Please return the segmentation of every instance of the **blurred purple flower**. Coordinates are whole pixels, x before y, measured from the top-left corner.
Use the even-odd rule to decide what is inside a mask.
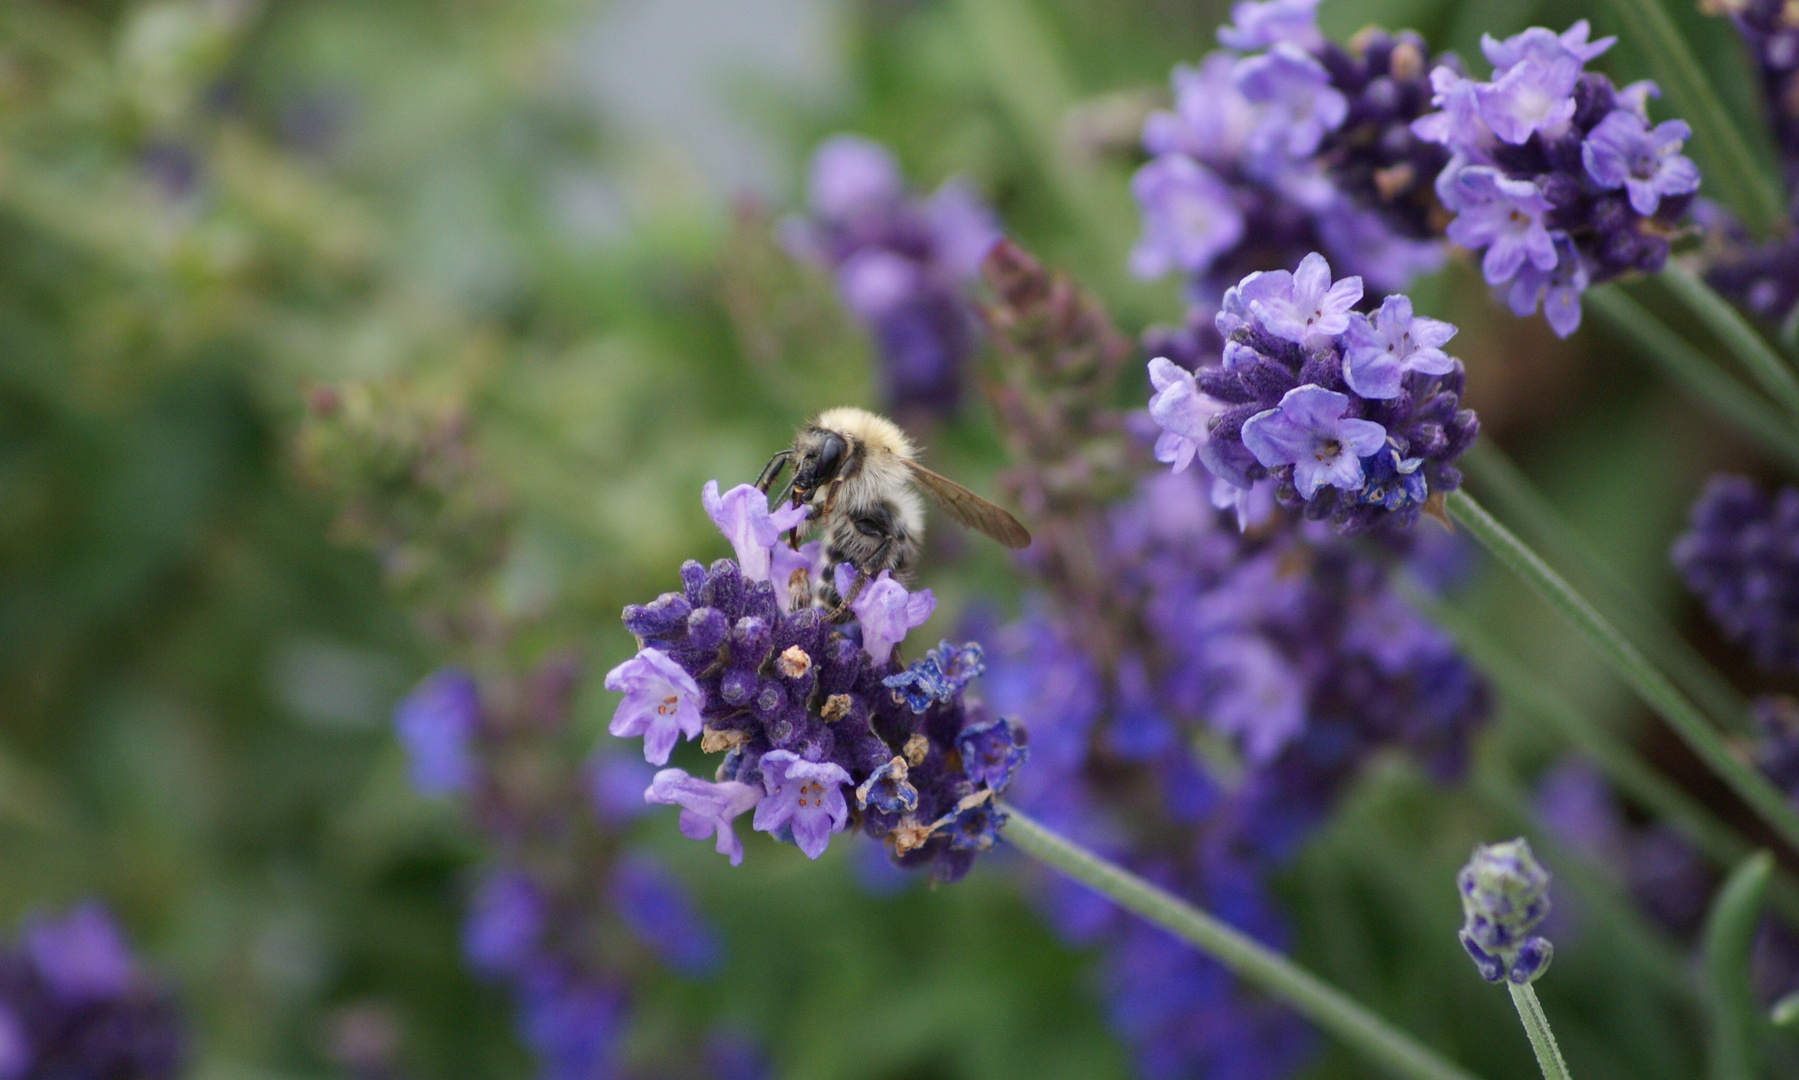
[[[474,779],[474,763],[470,748],[480,717],[479,691],[471,678],[459,669],[445,668],[426,677],[416,688],[396,705],[393,716],[397,736],[407,752],[410,780],[415,790],[430,797],[464,791]]]
[[[657,773],[643,797],[647,803],[681,806],[678,828],[685,837],[697,840],[715,836],[717,853],[729,856],[732,866],[740,864],[743,856],[742,844],[734,834],[733,818],[755,807],[762,800],[762,792],[751,785],[735,781],[709,782],[696,779],[680,769],[665,769]]]

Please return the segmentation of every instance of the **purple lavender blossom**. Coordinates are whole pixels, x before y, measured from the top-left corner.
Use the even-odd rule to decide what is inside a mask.
[[[102,905],[88,900],[61,917],[39,914],[26,919],[18,946],[0,950],[0,1076],[15,1078],[95,1078],[128,1077],[137,1080],[173,1080],[183,1065],[185,1032],[172,997],[130,951],[121,929]]]
[[[1531,933],[1549,912],[1549,876],[1536,861],[1527,842],[1521,838],[1504,843],[1478,846],[1457,879],[1466,920],[1459,938],[1483,977],[1491,983],[1508,979],[1515,984],[1527,984],[1544,974],[1554,953],[1548,941]]]
[[[1268,333],[1309,348],[1317,348],[1329,339],[1346,331],[1363,292],[1361,278],[1350,276],[1333,282],[1329,265],[1322,255],[1312,252],[1303,259],[1294,273],[1278,270],[1252,276],[1241,284],[1241,294],[1250,311]]]
[[[463,927],[462,938],[463,952],[470,965],[478,972],[491,977],[515,974],[523,970],[536,951],[547,921],[546,901],[540,890],[523,874],[509,870],[501,870],[486,877],[474,893]]]
[[[1558,336],[1567,338],[1579,327],[1582,312],[1579,299],[1589,283],[1589,274],[1585,263],[1569,237],[1561,236],[1556,239],[1557,262],[1551,270],[1542,270],[1528,262],[1521,268],[1508,291],[1508,305],[1514,314],[1523,317],[1534,314],[1540,304],[1551,327]]]
[[[702,505],[708,516],[732,544],[738,563],[747,579],[754,581],[770,581],[772,562],[771,551],[779,541],[781,534],[803,522],[810,510],[805,505],[783,506],[770,513],[767,494],[748,484],[738,485],[720,497],[717,480],[707,481],[702,492]]]
[[[865,585],[860,594],[849,606],[862,628],[863,645],[869,656],[878,664],[885,663],[908,632],[924,623],[935,608],[935,599],[930,589],[911,591],[892,579],[890,572],[882,571],[880,575]],[[848,563],[839,563],[835,569],[835,585],[840,595],[848,595],[857,573]]]
[[[897,162],[883,146],[857,136],[841,135],[825,141],[815,152],[809,174],[809,217],[783,222],[782,239],[792,253],[834,273],[845,306],[871,331],[878,349],[889,407],[896,411],[941,415],[952,411],[960,396],[964,369],[978,342],[977,323],[965,292],[986,252],[1000,235],[995,217],[962,182],[950,180],[926,201],[908,196]]]
[[[1303,499],[1310,500],[1321,486],[1328,485],[1351,491],[1360,489],[1365,479],[1360,458],[1374,454],[1386,443],[1386,430],[1377,423],[1345,416],[1351,400],[1345,395],[1314,385],[1307,385],[1288,390],[1277,407],[1257,414],[1243,423],[1243,441],[1265,468],[1293,465],[1294,484]]]
[[[900,673],[882,680],[883,684],[899,694],[914,713],[924,713],[935,703],[948,703],[959,697],[970,681],[979,676],[984,669],[981,645],[971,642],[959,647],[944,640],[934,649]]]
[[[1239,0],[1232,7],[1232,23],[1219,29],[1217,36],[1221,44],[1233,49],[1249,51],[1286,43],[1307,50],[1322,44],[1323,39],[1316,22],[1316,10],[1319,0]]]
[[[1225,409],[1224,405],[1209,398],[1197,389],[1193,373],[1181,368],[1164,356],[1150,360],[1148,371],[1155,393],[1148,404],[1149,414],[1163,430],[1155,444],[1154,453],[1156,460],[1170,464],[1176,474],[1184,470],[1207,441],[1210,421]]]
[[[394,708],[394,723],[397,736],[407,752],[410,782],[416,791],[429,796],[452,794],[467,789],[475,772],[470,746],[479,721],[480,705],[478,689],[466,673],[448,667],[427,677]]]
[[[1588,286],[1625,275],[1659,271],[1700,181],[1696,168],[1678,153],[1689,131],[1677,120],[1649,129],[1644,107],[1657,92],[1653,83],[1640,82],[1618,90],[1605,76],[1582,71],[1583,65],[1608,49],[1614,39],[1588,40],[1590,29],[1583,20],[1559,35],[1539,26],[1502,41],[1484,38],[1482,48],[1495,67],[1491,81],[1472,80],[1446,65],[1432,72],[1433,104],[1440,110],[1413,123],[1414,135],[1440,145],[1452,154],[1433,185],[1444,206],[1457,214],[1446,230],[1450,242],[1481,252],[1484,277],[1493,286],[1515,281],[1506,298],[1514,313],[1530,314],[1542,306],[1553,330],[1565,338],[1580,325],[1579,295]]]
[[[1307,718],[1303,679],[1264,638],[1250,634],[1218,634],[1203,651],[1204,677],[1208,684],[1205,713],[1213,729],[1239,740],[1249,761],[1260,766],[1272,761],[1282,749],[1302,732]]]
[[[1620,109],[1608,114],[1588,135],[1582,146],[1582,158],[1588,177],[1602,189],[1626,188],[1632,209],[1646,217],[1655,213],[1663,196],[1687,195],[1699,189],[1700,175],[1692,161],[1679,153],[1690,133],[1689,125],[1679,120],[1668,120],[1650,129],[1643,118],[1630,110]]]
[[[842,830],[848,819],[848,806],[840,788],[851,780],[848,772],[837,764],[806,761],[786,750],[772,750],[761,756],[760,765],[767,795],[756,808],[753,826],[758,831],[775,833],[785,828],[790,830],[795,843],[808,858],[816,859],[823,853],[832,834]]]
[[[626,1003],[622,990],[610,979],[576,976],[549,965],[536,971],[517,986],[519,1037],[538,1059],[540,1080],[592,1080],[617,1075],[616,1059],[624,1030]]]
[[[1688,531],[1676,539],[1670,554],[1691,592],[1702,601],[1709,616],[1731,640],[1748,647],[1756,662],[1769,670],[1799,670],[1799,489],[1784,486],[1771,499],[1749,479],[1732,476],[1714,476],[1690,509]]]
[[[1133,269],[1150,277],[1180,270],[1189,281],[1196,309],[1208,321],[1226,287],[1257,267],[1293,267],[1305,253],[1321,249],[1382,289],[1401,289],[1417,274],[1440,266],[1444,247],[1433,220],[1437,209],[1429,186],[1450,155],[1410,130],[1430,100],[1424,42],[1414,34],[1364,33],[1350,51],[1326,41],[1317,29],[1312,0],[1237,4],[1238,24],[1219,33],[1232,46],[1263,51],[1248,55],[1214,52],[1197,66],[1173,70],[1174,110],[1153,113],[1144,122],[1143,145],[1153,158],[1139,173],[1134,189],[1144,216],[1144,232],[1133,258]]]
[[[624,925],[676,972],[691,977],[703,976],[716,968],[721,950],[715,934],[703,921],[686,892],[653,857],[640,853],[627,856],[614,869],[609,891],[610,901]]]
[[[136,978],[136,968],[120,928],[103,906],[92,900],[81,903],[62,918],[30,917],[24,925],[21,945],[51,990],[65,1002],[74,1005],[126,995]]]
[[[1151,156],[1180,155],[1202,164],[1214,164],[1227,169],[1237,164],[1261,111],[1244,97],[1234,79],[1237,58],[1227,52],[1213,52],[1196,67],[1176,65],[1171,76],[1175,110],[1152,112],[1143,125],[1142,145]]]
[[[1433,376],[1447,375],[1453,370],[1454,362],[1441,348],[1457,333],[1455,326],[1442,321],[1414,315],[1411,300],[1403,295],[1389,295],[1379,309],[1366,319],[1353,319],[1345,331],[1344,377],[1350,388],[1362,397],[1387,400],[1400,395],[1404,375],[1415,372]]]
[[[1332,282],[1328,262],[1314,252],[1294,272],[1254,272],[1224,295],[1214,326],[1225,342],[1221,365],[1187,373],[1164,357],[1152,362],[1151,417],[1163,426],[1157,457],[1182,467],[1196,457],[1237,495],[1220,490],[1212,501],[1237,508],[1244,527],[1257,517],[1258,485],[1272,478],[1275,501],[1326,518],[1347,535],[1387,522],[1407,528],[1434,493],[1452,491],[1461,478],[1450,463],[1470,445],[1479,428],[1473,413],[1458,409],[1462,368],[1438,348],[1454,331],[1448,324],[1416,318],[1405,298],[1389,298],[1372,319],[1348,308],[1361,289],[1357,278]],[[1358,394],[1348,377],[1352,368],[1359,383],[1365,374],[1387,398]],[[1382,373],[1388,340],[1406,356]]]
[[[645,761],[658,765],[664,765],[678,739],[698,737],[703,723],[699,707],[703,695],[692,677],[665,653],[653,648],[644,648],[634,657],[615,667],[605,676],[605,689],[625,693],[609,725],[610,734],[621,737],[642,736]]]
[[[736,781],[708,782],[694,778],[681,769],[665,769],[657,773],[643,797],[647,803],[681,806],[678,827],[683,836],[695,840],[716,837],[716,852],[728,856],[733,866],[741,864],[743,855],[741,842],[735,835],[733,821],[735,817],[757,806],[763,798],[763,792],[753,785]]]
[[[616,828],[627,824],[646,812],[642,794],[653,778],[654,769],[642,759],[624,754],[607,753],[596,755],[588,761],[585,776],[589,801],[596,817],[603,824]]]
[[[753,826],[818,857],[834,833],[851,825],[886,844],[901,867],[929,866],[937,881],[958,881],[989,844],[1000,817],[975,808],[983,795],[990,800],[989,771],[971,777],[958,751],[957,737],[990,721],[986,711],[963,695],[980,664],[978,646],[940,646],[929,658],[934,668],[927,678],[909,680],[891,656],[900,637],[927,618],[935,602],[928,590],[909,591],[884,574],[865,585],[849,609],[858,625],[839,627],[824,607],[804,606],[786,613],[776,604],[774,583],[748,580],[731,560],[718,560],[708,569],[690,561],[681,568],[683,590],[625,610],[624,623],[646,650],[655,650],[674,661],[697,686],[703,750],[726,752],[715,782],[701,781],[676,768],[660,771],[644,795],[646,802],[681,805],[680,831],[692,839],[715,836],[717,850],[738,863],[743,855],[730,823],[754,806]],[[836,584],[846,594],[855,570],[844,565]],[[859,815],[851,815],[843,788],[858,792]]]
[[[1232,190],[1210,170],[1185,155],[1169,154],[1151,160],[1137,171],[1130,186],[1144,216],[1143,235],[1131,253],[1131,271],[1141,278],[1159,278],[1173,271],[1198,275],[1208,271],[1218,255],[1235,246],[1244,236],[1244,217],[1235,204]]]
[[[1510,179],[1492,167],[1468,167],[1456,175],[1454,208],[1459,212],[1446,231],[1450,240],[1473,251],[1485,247],[1482,264],[1483,276],[1490,285],[1510,281],[1527,262],[1539,270],[1553,270],[1557,259],[1554,240],[1544,221],[1552,207],[1534,181]]]
[[[996,793],[1003,793],[1009,786],[1018,769],[1029,759],[1022,726],[1002,717],[988,722],[969,726],[957,737],[957,748],[962,758],[964,771],[972,781]]]
[[[1560,51],[1549,56],[1532,50],[1502,72],[1496,69],[1493,81],[1479,85],[1475,91],[1475,101],[1489,130],[1501,140],[1514,145],[1522,144],[1539,132],[1550,138],[1566,129],[1575,113],[1574,90],[1581,73],[1581,60]]]
[[[1246,100],[1268,108],[1249,140],[1251,155],[1304,159],[1316,152],[1326,135],[1342,126],[1349,110],[1346,96],[1332,85],[1330,76],[1322,64],[1300,48],[1283,42],[1274,44],[1266,53],[1245,59],[1236,66],[1235,79]]]

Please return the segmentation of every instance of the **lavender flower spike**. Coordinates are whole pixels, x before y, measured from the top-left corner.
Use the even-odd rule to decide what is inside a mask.
[[[395,706],[393,717],[397,737],[407,751],[409,780],[417,791],[428,796],[452,794],[467,789],[476,771],[470,745],[479,722],[480,706],[478,687],[466,673],[450,667],[431,674]]]
[[[1487,246],[1482,265],[1484,279],[1494,286],[1511,280],[1527,260],[1539,270],[1553,270],[1557,260],[1554,239],[1543,221],[1552,208],[1535,182],[1508,178],[1493,168],[1477,166],[1462,170],[1453,186],[1458,217],[1447,226],[1449,240],[1472,251]]]
[[[660,650],[645,647],[636,656],[612,669],[605,678],[604,688],[627,695],[620,703],[608,729],[612,735],[623,737],[643,735],[645,760],[657,765],[665,764],[678,737],[692,738],[698,735],[703,725],[700,708],[704,698],[695,680],[673,660]]]
[[[739,865],[744,857],[741,842],[734,833],[733,818],[761,803],[764,794],[753,785],[736,781],[708,782],[693,777],[683,770],[670,768],[658,772],[644,795],[645,803],[681,806],[677,827],[685,837],[698,840],[715,834],[717,853],[728,856],[732,866]]]
[[[883,570],[877,578],[867,584],[850,606],[861,627],[864,649],[877,664],[887,664],[894,648],[910,630],[924,624],[935,607],[935,599],[930,589],[912,592],[891,578],[891,572]],[[847,596],[857,573],[848,563],[840,563],[836,568],[834,581],[839,595]]]
[[[1387,432],[1379,423],[1344,416],[1351,402],[1346,395],[1310,384],[1287,391],[1277,407],[1257,414],[1243,424],[1243,442],[1265,468],[1294,465],[1294,484],[1303,499],[1309,499],[1325,484],[1349,491],[1359,490],[1365,479],[1360,459],[1375,454],[1386,442]]]
[[[809,859],[817,859],[828,845],[830,835],[842,829],[848,820],[848,808],[841,787],[850,781],[849,773],[837,764],[805,761],[790,751],[772,749],[761,756],[760,765],[767,796],[757,807],[753,825],[756,830],[773,833],[785,825],[790,828],[794,842]]]
[[[1645,216],[1655,213],[1663,196],[1687,195],[1699,189],[1700,175],[1695,163],[1678,152],[1691,132],[1687,123],[1670,119],[1650,130],[1642,116],[1622,108],[1608,114],[1588,135],[1582,146],[1582,159],[1588,176],[1600,187],[1610,190],[1624,187],[1632,208]]]
[[[1207,440],[1209,422],[1223,410],[1222,404],[1210,398],[1197,388],[1195,375],[1166,358],[1157,357],[1149,362],[1148,371],[1155,392],[1148,405],[1150,415],[1164,430],[1155,443],[1154,453],[1156,460],[1172,465],[1172,471],[1178,473],[1184,470]]]
[[[1434,376],[1448,374],[1455,362],[1440,348],[1456,335],[1456,327],[1446,322],[1414,315],[1412,301],[1402,294],[1389,295],[1372,316],[1351,319],[1345,334],[1344,378],[1352,390],[1367,399],[1393,399],[1401,393],[1403,376],[1412,371]]]
[[[1243,282],[1241,295],[1252,313],[1262,321],[1268,332],[1280,338],[1314,348],[1347,329],[1363,291],[1361,277],[1347,277],[1333,282],[1328,261],[1320,253],[1312,252],[1301,261],[1296,271],[1290,274],[1283,270],[1265,273]]]
[[[781,534],[802,522],[809,511],[805,506],[787,506],[770,513],[766,494],[749,484],[738,485],[720,497],[717,480],[707,481],[702,493],[702,505],[710,518],[732,544],[743,576],[749,581],[769,581],[771,569],[771,552]]]
[[[1457,879],[1465,918],[1460,940],[1486,981],[1497,982],[1507,978],[1520,985],[1532,982],[1546,970],[1554,952],[1548,940],[1530,934],[1550,910],[1548,873],[1537,863],[1527,841],[1521,838],[1499,844],[1478,846]]]

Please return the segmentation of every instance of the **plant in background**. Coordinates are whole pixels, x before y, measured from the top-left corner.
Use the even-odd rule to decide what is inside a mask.
[[[952,414],[960,400],[968,364],[979,344],[979,325],[967,293],[983,255],[999,235],[998,221],[964,182],[952,178],[927,199],[914,199],[907,191],[896,159],[881,145],[858,136],[840,135],[823,142],[813,154],[808,175],[808,215],[782,221],[780,235],[789,252],[832,272],[844,305],[867,327],[878,349],[885,404],[904,421],[920,423]]]
[[[649,782],[649,768],[619,758],[584,754],[569,726],[569,711],[583,677],[578,659],[555,650],[521,662],[531,619],[498,606],[492,585],[509,549],[515,509],[480,461],[460,409],[430,403],[405,389],[359,384],[315,393],[301,448],[307,476],[333,491],[340,505],[339,533],[373,548],[424,632],[464,666],[445,667],[425,678],[394,710],[395,732],[407,752],[410,781],[421,796],[457,798],[481,838],[486,862],[469,899],[461,940],[465,962],[479,978],[505,986],[513,1000],[518,1040],[534,1054],[542,1080],[586,1080],[630,1070],[624,1046],[637,990],[662,967],[688,978],[704,977],[716,967],[719,945],[680,884],[652,855],[626,846],[621,829],[645,809],[640,800],[618,794]],[[687,1067],[701,1061],[701,1049],[687,1050]]]
[[[101,904],[88,900],[59,917],[40,914],[26,918],[16,943],[0,953],[0,1078],[11,1080],[170,1080],[180,1075],[186,1058],[187,1033],[171,992],[131,952],[119,926]]]
[[[985,687],[990,698],[1031,725],[1033,759],[1010,798],[1020,809],[1267,944],[1286,941],[1286,918],[1266,885],[1326,816],[1371,754],[1404,746],[1440,778],[1458,774],[1467,737],[1487,713],[1486,689],[1450,643],[1391,593],[1382,564],[1316,525],[1293,521],[1267,499],[1247,534],[1211,500],[1213,486],[1192,473],[1154,473],[1144,441],[1144,420],[1106,405],[1129,351],[1096,302],[1007,242],[988,259],[987,275],[998,299],[986,313],[1000,354],[994,401],[1016,463],[1005,481],[1029,514],[1038,541],[1024,556],[1042,588],[1022,619],[993,635]],[[1206,956],[1170,948],[1167,936],[1059,877],[1046,883],[1040,900],[1052,922],[1072,942],[1104,944],[1103,989],[1114,1026],[1133,1048],[1144,1075],[1283,1076],[1304,1061],[1310,1044],[1295,1016]]]
[[[1178,273],[1187,279],[1201,335],[1226,287],[1254,270],[1291,270],[1306,253],[1321,250],[1384,294],[1441,265],[1444,253],[1430,182],[1448,160],[1448,153],[1413,134],[1409,125],[1430,106],[1429,49],[1416,33],[1363,32],[1347,49],[1325,39],[1316,25],[1316,1],[1235,4],[1235,22],[1217,33],[1227,48],[1173,72],[1174,109],[1152,113],[1143,126],[1142,144],[1151,159],[1137,171],[1131,186],[1143,216],[1143,234],[1132,255],[1132,270],[1146,278]]]

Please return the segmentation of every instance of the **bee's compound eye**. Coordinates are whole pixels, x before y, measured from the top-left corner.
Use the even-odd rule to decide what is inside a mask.
[[[847,448],[845,440],[839,435],[828,431],[820,442],[814,467],[815,481],[822,482],[833,478],[841,465]]]

